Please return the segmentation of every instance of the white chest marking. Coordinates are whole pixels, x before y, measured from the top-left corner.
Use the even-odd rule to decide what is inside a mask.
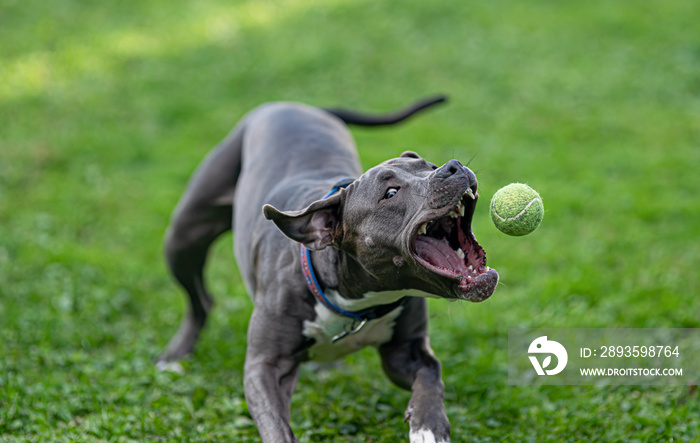
[[[308,338],[314,339],[315,343],[309,350],[309,359],[324,362],[330,362],[367,346],[378,346],[392,339],[395,321],[403,309],[401,305],[380,318],[369,321],[358,331],[341,339],[335,343],[330,342],[333,337],[345,330],[348,324],[352,323],[353,319],[334,313],[320,303],[315,306],[316,317],[313,321],[305,320],[303,326],[303,334]]]
[[[411,430],[409,435],[410,443],[450,443],[444,440],[437,441],[435,436],[431,430],[425,429],[421,429],[417,431]]]
[[[303,335],[308,338],[314,339],[315,343],[309,350],[309,358],[316,361],[327,362],[333,361],[367,346],[378,346],[388,341],[392,338],[396,319],[404,309],[401,305],[380,318],[369,321],[357,332],[341,339],[335,343],[331,342],[332,338],[343,331],[354,320],[348,317],[336,314],[320,303],[315,306],[316,318],[312,320],[306,320],[303,324]],[[346,299],[342,297],[335,290],[326,290],[326,296],[333,304],[344,310],[355,312],[363,310],[373,306],[389,304],[407,296],[436,297],[425,292],[413,290],[369,292],[361,299]]]
[[[343,298],[336,290],[327,290],[326,295],[330,302],[344,310],[351,311],[360,311],[373,306],[389,304],[394,302],[403,297],[416,297],[441,298],[441,297],[419,290],[412,289],[408,290],[386,291],[374,292],[372,291],[365,293],[363,297],[358,299],[349,299]]]

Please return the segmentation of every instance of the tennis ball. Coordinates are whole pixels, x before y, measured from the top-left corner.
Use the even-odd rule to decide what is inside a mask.
[[[502,232],[508,235],[515,236],[521,236],[526,235],[536,230],[543,218],[544,212],[544,207],[540,195],[533,189],[526,184],[518,183],[512,183],[496,191],[491,201],[490,210],[491,218],[496,227]]]

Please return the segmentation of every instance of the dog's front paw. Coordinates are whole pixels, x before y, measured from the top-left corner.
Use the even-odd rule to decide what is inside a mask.
[[[179,362],[175,361],[159,361],[156,363],[156,367],[159,371],[166,372],[173,372],[182,375],[185,373],[185,369],[183,367]]]
[[[409,435],[410,443],[450,443],[450,425],[442,405],[438,407],[431,405],[426,408],[422,408],[418,410],[409,405],[405,415],[405,421],[409,421],[411,430]]]

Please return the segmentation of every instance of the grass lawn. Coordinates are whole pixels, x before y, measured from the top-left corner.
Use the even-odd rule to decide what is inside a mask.
[[[425,95],[449,93],[451,103],[396,128],[353,130],[366,168],[411,148],[436,163],[473,157],[482,195],[473,228],[502,281],[493,298],[481,304],[430,302],[432,346],[442,362],[453,441],[700,441],[699,391],[686,387],[516,387],[507,385],[507,331],[514,327],[700,327],[700,31],[700,3],[688,0],[556,2],[548,1],[252,1],[76,1],[0,0],[0,441],[258,441],[241,388],[246,329],[251,306],[233,262],[230,234],[217,243],[207,275],[218,306],[184,375],[157,372],[151,363],[177,328],[186,301],[169,277],[161,257],[162,239],[170,213],[195,165],[246,111],[267,100],[295,100],[321,106],[344,106],[376,112],[393,109]],[[331,367],[305,366],[292,403],[292,427],[301,441],[391,442],[408,440],[402,413],[410,396],[382,376],[375,350],[366,349]],[[521,239],[500,234],[488,219],[488,200],[497,189],[513,180],[527,182],[543,195],[547,215],[538,231]]]

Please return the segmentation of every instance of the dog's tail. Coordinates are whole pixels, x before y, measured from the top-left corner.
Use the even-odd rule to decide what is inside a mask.
[[[370,115],[340,108],[324,109],[328,112],[339,118],[347,124],[363,126],[375,126],[390,125],[398,123],[427,108],[447,101],[447,97],[443,95],[428,98],[415,103],[403,109],[387,115]]]

